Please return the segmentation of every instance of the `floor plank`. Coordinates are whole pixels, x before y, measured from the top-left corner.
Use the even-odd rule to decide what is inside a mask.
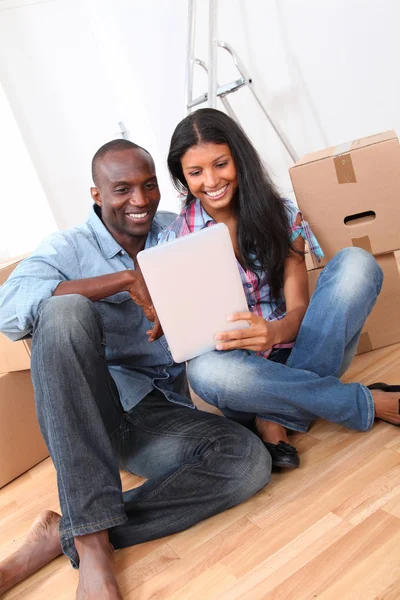
[[[349,430],[318,420],[307,434],[296,434],[291,438],[301,454],[302,467],[295,472],[274,474],[269,486],[247,502],[179,534],[116,552],[117,576],[125,598],[133,600],[231,600],[240,599],[307,600],[315,598],[326,600],[394,600],[400,597],[400,429],[379,421],[368,434]],[[55,471],[49,458],[0,490],[0,560],[17,548],[34,517],[43,508],[58,510]],[[70,600],[74,599],[78,576],[64,556],[60,558],[5,594],[3,599]],[[400,382],[400,344],[357,356],[344,380],[371,383],[375,381]],[[123,472],[122,477],[124,489],[140,485],[143,480]],[[200,403],[200,407],[215,412],[212,408]]]

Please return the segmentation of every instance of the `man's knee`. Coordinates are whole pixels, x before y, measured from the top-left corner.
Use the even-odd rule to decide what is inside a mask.
[[[101,320],[92,302],[87,298],[83,296],[75,294],[60,296],[54,296],[42,302],[35,325],[34,332],[34,338],[39,330],[43,333],[42,342],[47,345],[56,342],[58,346],[60,341],[82,338],[82,334],[92,333],[93,335],[101,329]]]
[[[230,424],[235,427],[235,436],[231,446],[228,451],[235,457],[234,471],[235,483],[235,491],[232,499],[236,505],[246,500],[264,488],[270,482],[272,463],[270,455],[261,440],[254,434],[243,426],[231,422]]]

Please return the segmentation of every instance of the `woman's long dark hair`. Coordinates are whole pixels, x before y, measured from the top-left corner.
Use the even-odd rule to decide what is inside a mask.
[[[260,157],[250,141],[239,125],[223,112],[214,109],[204,108],[192,113],[179,123],[172,136],[167,162],[173,183],[179,192],[186,194],[186,206],[194,200],[182,171],[181,159],[188,149],[201,143],[228,144],[237,170],[238,187],[235,200],[237,212],[237,233],[238,247],[244,268],[256,272],[262,270],[270,287],[272,298],[278,298],[283,284],[284,262],[291,248],[288,231],[289,225],[284,204],[262,164]]]

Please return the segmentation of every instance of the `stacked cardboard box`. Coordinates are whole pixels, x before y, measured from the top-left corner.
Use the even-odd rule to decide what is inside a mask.
[[[48,451],[41,435],[36,417],[33,390],[30,374],[30,341],[11,342],[4,335],[0,334],[0,488],[48,456]],[[0,284],[1,286],[21,259],[17,259],[0,263]]]
[[[324,251],[325,257],[320,265],[308,261],[310,293],[312,293],[323,266],[342,248],[352,246],[360,247],[372,253],[384,272],[384,284],[377,302],[363,329],[357,352],[361,353],[400,342],[400,277],[394,252],[400,249],[400,148],[396,134],[390,131],[307,155],[289,170],[298,204]]]

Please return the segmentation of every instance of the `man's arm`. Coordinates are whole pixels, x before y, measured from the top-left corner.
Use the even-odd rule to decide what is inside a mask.
[[[73,294],[78,294],[84,296],[94,302],[123,291],[128,291],[133,301],[142,308],[149,321],[154,322],[154,328],[148,331],[149,337],[149,341],[154,341],[163,335],[162,329],[160,324],[146,285],[140,270],[126,270],[119,272],[90,278],[67,281],[62,281],[53,292],[53,296]]]
[[[135,271],[125,270],[120,272],[99,276],[91,278],[79,279],[68,281],[61,281],[53,293],[54,296],[73,294],[79,294],[89,299],[94,302],[98,301],[122,291],[128,291],[135,283],[137,276]]]
[[[20,263],[5,283],[0,288],[0,331],[14,341],[23,338],[31,333],[41,302],[54,295],[77,294],[83,295],[94,301],[102,299],[119,292],[128,291],[131,297],[143,310],[147,318],[155,324],[150,334],[151,341],[163,334],[146,286],[140,271],[129,270],[85,279],[81,278],[80,262],[78,252],[71,240],[68,236],[61,232],[47,238],[32,255]]]

